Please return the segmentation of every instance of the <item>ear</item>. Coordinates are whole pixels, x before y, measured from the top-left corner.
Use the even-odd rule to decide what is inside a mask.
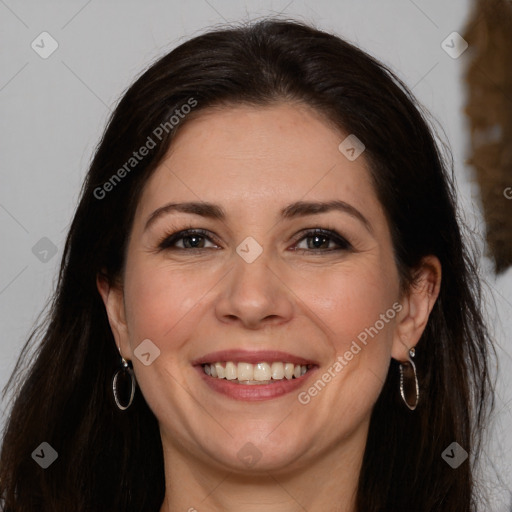
[[[430,314],[439,294],[441,282],[441,264],[436,256],[426,256],[422,260],[415,273],[415,280],[401,301],[403,307],[398,316],[394,336],[391,355],[395,360],[404,362],[409,359],[409,350],[417,344],[427,324]]]
[[[122,357],[126,359],[131,359],[132,357],[129,341],[124,302],[124,294],[121,284],[113,286],[105,275],[98,274],[96,281],[97,288],[101,296],[104,303],[112,332],[118,349]]]

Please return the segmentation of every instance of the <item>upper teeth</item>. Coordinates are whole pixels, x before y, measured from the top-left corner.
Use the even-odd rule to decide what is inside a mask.
[[[244,362],[218,362],[211,364],[204,364],[203,367],[206,374],[212,377],[223,379],[242,381],[248,383],[255,382],[267,382],[271,380],[277,380],[297,378],[306,373],[309,367],[305,365],[294,365],[293,363],[273,362],[272,363],[262,362],[255,364]]]

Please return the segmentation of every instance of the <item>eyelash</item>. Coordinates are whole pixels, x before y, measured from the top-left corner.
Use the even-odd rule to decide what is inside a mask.
[[[304,253],[329,253],[335,251],[349,251],[353,250],[353,246],[343,237],[334,230],[319,228],[313,228],[303,231],[294,241],[295,245],[304,240],[315,236],[326,237],[335,243],[340,247],[325,249],[294,249],[294,251],[301,251]],[[158,249],[162,251],[166,250],[193,251],[197,252],[212,249],[208,247],[198,248],[179,248],[172,245],[178,241],[188,237],[198,236],[207,239],[215,244],[220,245],[210,233],[204,229],[194,228],[190,227],[166,236],[162,239],[158,245]]]

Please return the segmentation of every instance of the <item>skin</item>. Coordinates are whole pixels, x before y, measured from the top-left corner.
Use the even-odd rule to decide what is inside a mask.
[[[307,106],[281,103],[266,107],[236,106],[205,110],[182,127],[165,159],[145,185],[135,216],[121,284],[111,287],[99,278],[98,287],[105,304],[116,343],[124,358],[132,360],[138,385],[159,422],[165,458],[166,496],[160,512],[195,510],[253,512],[314,511],[352,511],[372,408],[383,386],[391,358],[406,362],[409,349],[417,344],[439,292],[441,269],[436,257],[426,257],[418,270],[417,286],[402,295],[387,221],[372,185],[364,154],[350,162],[337,148],[345,136]],[[298,392],[307,390],[317,377],[308,380],[304,387],[276,399],[254,402],[234,400],[210,389],[190,362],[212,351],[241,348],[251,350],[278,349],[318,362],[318,378],[346,351],[361,332],[374,324],[396,302],[403,307],[306,406],[297,401]],[[369,228],[351,214],[335,210],[291,219],[280,219],[280,210],[294,201],[329,201],[338,199],[352,205],[368,220]],[[159,217],[145,230],[146,222],[154,211],[170,202],[205,201],[220,205],[227,215],[223,221],[189,213],[171,212]],[[206,229],[214,239],[203,239],[206,249],[158,250],[159,242],[171,233],[192,227]],[[299,251],[308,247],[303,232],[311,227],[335,230],[350,242],[352,250],[325,251],[338,245],[331,237],[322,248]],[[238,245],[250,235],[263,247],[262,255],[249,264],[235,252]],[[133,353],[144,339],[149,339],[160,349],[160,356],[145,367]],[[237,457],[239,450],[248,442],[255,446],[261,458],[251,467]]]

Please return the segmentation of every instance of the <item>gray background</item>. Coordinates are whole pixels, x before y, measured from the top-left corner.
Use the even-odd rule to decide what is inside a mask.
[[[338,33],[388,64],[407,83],[444,129],[453,150],[463,217],[478,236],[481,252],[485,251],[478,193],[471,170],[465,163],[468,153],[467,122],[463,113],[465,94],[462,82],[465,58],[453,59],[441,48],[442,41],[454,31],[462,33],[470,10],[470,0],[358,0],[333,0],[231,1],[227,0],[111,1],[30,1],[0,0],[0,124],[0,231],[1,235],[0,298],[0,323],[2,336],[0,358],[0,387],[6,383],[22,346],[53,289],[64,240],[87,167],[113,105],[132,80],[153,60],[181,42],[213,25],[253,19],[270,14],[279,14],[312,23],[323,29]],[[512,269],[498,278],[492,275],[489,261],[482,255],[482,275],[485,280],[488,315],[497,345],[499,364],[496,413],[492,420],[483,457],[482,484],[489,496],[489,504],[481,509],[496,512],[512,511],[512,440],[510,434],[512,428],[512,342],[508,334],[512,326]],[[60,46],[48,59],[42,59],[30,45],[44,31],[50,33]],[[4,422],[8,403],[2,402],[0,428]]]

